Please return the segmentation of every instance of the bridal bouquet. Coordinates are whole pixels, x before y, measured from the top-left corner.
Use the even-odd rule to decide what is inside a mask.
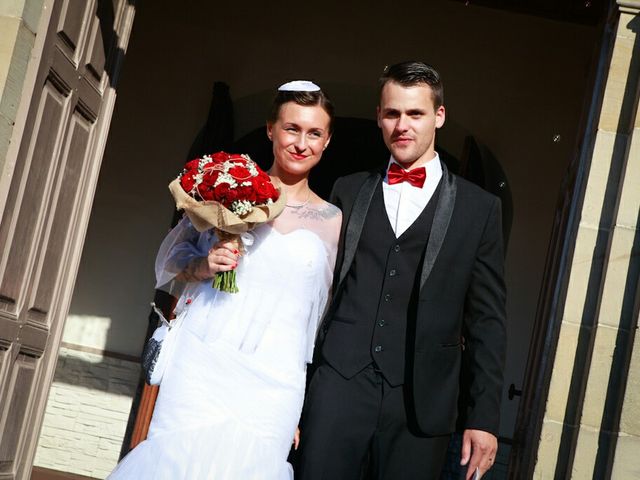
[[[176,179],[170,183],[169,188],[175,200],[177,209],[183,209],[196,229],[201,232],[213,228],[220,240],[233,242],[238,246],[238,250],[243,251],[243,246],[240,235],[278,216],[284,208],[286,201],[281,191],[275,187],[270,178],[248,155],[219,152],[189,161]],[[218,272],[214,278],[213,287],[225,292],[234,293],[238,292],[235,269],[227,272]]]

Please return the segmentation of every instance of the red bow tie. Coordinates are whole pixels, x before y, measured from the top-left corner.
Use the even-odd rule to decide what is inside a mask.
[[[396,163],[392,163],[387,172],[388,182],[391,185],[403,182],[408,182],[415,187],[422,188],[426,178],[426,171],[425,167],[416,168],[408,171],[403,169],[401,166]]]

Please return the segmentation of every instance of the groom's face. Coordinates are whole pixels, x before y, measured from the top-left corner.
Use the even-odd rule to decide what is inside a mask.
[[[431,87],[426,84],[420,84],[413,86],[403,86],[390,80],[383,88],[377,113],[378,125],[381,129],[384,141],[394,158],[406,168],[421,165],[434,158],[435,131],[444,124],[445,116],[445,110],[443,106],[435,109]]]

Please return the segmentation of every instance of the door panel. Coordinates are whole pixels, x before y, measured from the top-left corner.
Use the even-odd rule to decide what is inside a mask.
[[[49,216],[53,216],[53,222],[46,242],[48,247],[46,251],[41,253],[42,265],[37,276],[34,280],[34,296],[29,308],[29,312],[33,311],[46,313],[50,310],[63,254],[65,247],[71,221],[70,213],[75,202],[83,175],[83,167],[86,163],[93,125],[77,110],[71,117],[70,126],[66,136],[67,143],[63,148],[61,156],[61,172],[55,204],[55,209],[49,212]]]
[[[115,97],[116,76],[129,36],[134,11],[133,0],[49,0],[44,3],[52,11],[46,28],[39,33],[46,37],[25,126],[10,183],[5,208],[0,217],[0,413],[0,479],[25,479],[29,477],[48,390],[53,376],[64,319],[67,315],[105,142]]]
[[[24,433],[23,425],[26,419],[26,412],[31,392],[31,386],[34,376],[36,362],[35,358],[20,354],[14,362],[8,384],[8,390],[14,393],[10,401],[2,411],[7,416],[2,419],[3,434],[0,440],[0,473],[11,473],[15,456],[19,445],[23,439]]]
[[[103,46],[103,40],[102,31],[98,22],[94,22],[93,27],[90,33],[89,43],[87,51],[86,62],[87,71],[92,74],[86,78],[91,84],[95,86],[96,90],[102,90],[101,82],[104,73],[105,61],[105,54]]]
[[[85,0],[64,0],[64,4],[61,10],[58,26],[58,35],[61,41],[58,46],[64,51],[69,53],[69,58],[73,59],[77,67],[77,59],[81,48],[81,40],[85,33],[87,28],[86,16],[93,3]]]
[[[27,147],[28,151],[24,158],[25,165],[22,182],[12,182],[7,202],[7,209],[0,227],[0,244],[4,245],[2,253],[0,292],[2,308],[15,319],[21,294],[25,294],[24,285],[31,257],[35,252],[34,245],[37,229],[42,219],[33,215],[45,206],[51,173],[56,164],[52,160],[60,135],[60,131],[65,108],[68,99],[48,81],[44,86],[39,107],[34,120],[34,135]]]

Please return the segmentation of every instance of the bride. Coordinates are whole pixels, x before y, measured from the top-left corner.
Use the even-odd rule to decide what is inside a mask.
[[[308,180],[309,171],[319,160],[331,137],[333,107],[324,93],[312,82],[296,81],[279,87],[267,125],[267,133],[273,144],[274,161],[269,173],[285,189],[287,202],[284,212],[272,222],[259,226],[244,239],[246,251],[241,257],[231,244],[219,242],[211,232],[198,233],[185,217],[170,233],[161,246],[156,264],[158,285],[164,285],[174,278],[189,280],[175,310],[184,314],[171,362],[164,374],[147,439],[126,456],[108,478],[113,479],[142,479],[289,480],[294,474],[286,459],[295,436],[304,396],[306,366],[311,360],[317,326],[326,304],[331,282],[341,221],[340,211],[310,190]],[[229,294],[211,288],[211,279],[217,272],[235,269],[240,293]]]

